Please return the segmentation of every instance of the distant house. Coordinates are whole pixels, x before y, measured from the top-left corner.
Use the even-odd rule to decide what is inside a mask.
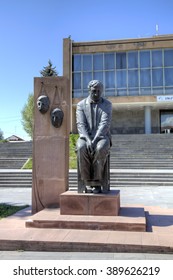
[[[11,142],[9,141],[25,141],[25,140],[15,135],[13,135],[9,137],[4,140]]]

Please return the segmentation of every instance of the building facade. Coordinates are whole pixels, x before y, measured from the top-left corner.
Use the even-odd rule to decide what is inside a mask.
[[[113,111],[111,128],[112,134],[128,134],[173,133],[173,35],[165,35],[163,36],[155,36],[148,38],[142,38],[119,40],[87,42],[75,42],[68,38],[63,40],[63,75],[69,78],[71,90],[71,111],[72,121],[71,128],[72,132],[76,133],[76,105],[82,99],[88,96],[88,91],[87,86],[90,80],[97,79],[103,82],[104,88],[104,97],[110,100],[113,105]]]

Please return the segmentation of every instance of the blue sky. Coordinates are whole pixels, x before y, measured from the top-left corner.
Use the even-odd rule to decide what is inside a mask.
[[[28,98],[29,93],[33,93],[33,77],[40,77],[40,72],[50,59],[58,72],[61,76],[63,71],[62,67],[63,55],[63,38],[70,36],[75,41],[87,41],[121,39],[127,38],[150,37],[156,34],[156,25],[159,25],[159,35],[169,34],[173,34],[173,0],[142,0],[144,1],[136,0],[88,0],[86,1],[76,0],[2,0],[0,2],[0,98],[1,102],[0,113],[0,128],[4,133],[5,138],[13,134],[15,134],[27,140],[28,138],[21,124],[21,111]]]

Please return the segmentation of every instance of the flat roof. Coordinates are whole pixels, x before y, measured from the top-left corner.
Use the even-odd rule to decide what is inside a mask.
[[[90,45],[103,45],[119,43],[119,44],[124,43],[139,42],[139,41],[143,42],[154,41],[165,41],[173,40],[173,34],[169,34],[165,35],[155,35],[151,37],[147,37],[131,38],[120,39],[108,40],[102,40],[90,41],[76,42],[72,40],[72,43],[74,47],[80,46],[83,45],[89,46]]]

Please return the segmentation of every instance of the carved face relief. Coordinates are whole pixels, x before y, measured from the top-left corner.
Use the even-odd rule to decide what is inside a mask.
[[[59,108],[55,108],[51,113],[51,122],[54,127],[59,128],[62,124],[64,115],[63,111]]]
[[[43,114],[44,114],[48,111],[50,102],[48,96],[44,95],[42,95],[38,97],[37,102],[37,107],[39,111]]]

